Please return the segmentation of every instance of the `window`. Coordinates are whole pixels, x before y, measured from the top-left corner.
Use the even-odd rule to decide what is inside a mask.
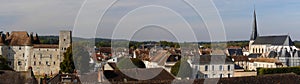
[[[50,59],[52,59],[52,55],[50,53]]]
[[[9,45],[8,49],[10,50],[11,48]]]
[[[54,60],[53,65],[55,65],[55,61]]]
[[[212,65],[212,71],[214,71],[214,65]]]
[[[205,66],[205,71],[208,71],[208,65]]]
[[[49,67],[50,63],[49,65],[48,61],[46,61],[46,65],[48,65]]]
[[[220,65],[219,68],[220,71],[224,70],[223,69],[222,65]]]
[[[255,66],[257,66],[257,63],[252,64]]]
[[[222,76],[224,75],[220,74],[220,78],[222,78]]]
[[[66,39],[63,40],[66,41]]]
[[[40,59],[42,59],[42,54],[40,54]]]
[[[35,54],[34,53],[33,58],[35,58]]]
[[[39,62],[39,65],[41,65],[41,62]]]
[[[232,70],[231,69],[230,65],[227,66],[228,71]]]
[[[199,69],[197,65],[195,65],[195,68],[198,72]]]
[[[255,48],[255,52],[256,54],[258,50],[256,49],[258,48]]]
[[[36,61],[35,60],[33,64],[36,65]]]
[[[204,78],[208,78],[208,75],[206,74],[204,74]]]
[[[21,47],[19,47],[19,50],[21,50]]]
[[[22,65],[21,61],[18,61],[18,65]]]
[[[23,57],[25,57],[25,54],[23,52]]]
[[[196,74],[196,77],[194,78],[198,79],[199,78],[199,74]]]
[[[231,76],[230,72],[229,74],[228,72],[228,78],[232,77]]]

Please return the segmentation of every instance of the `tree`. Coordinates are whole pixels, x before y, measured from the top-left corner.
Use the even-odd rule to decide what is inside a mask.
[[[190,65],[187,61],[186,59],[181,59],[180,61],[176,62],[174,66],[171,67],[171,73],[175,76],[183,78],[192,77],[192,69]]]
[[[60,63],[60,68],[62,72],[67,73],[73,73],[75,68],[74,62],[73,61],[72,46],[71,46],[69,47],[68,47],[66,52],[64,54],[64,58],[63,62]]]
[[[6,58],[4,58],[1,54],[0,57],[0,70],[14,70],[7,65],[7,61]]]
[[[77,43],[74,43],[73,46],[73,51],[74,61],[76,68],[76,69],[80,70],[80,73],[84,73],[89,71],[90,67],[89,64],[90,58],[89,60],[90,56],[89,58],[89,53],[85,47],[81,44]]]
[[[146,67],[143,61],[137,58],[128,58],[122,57],[124,58],[120,58],[120,60],[117,64],[117,67],[121,69],[125,69],[138,68],[146,68]]]

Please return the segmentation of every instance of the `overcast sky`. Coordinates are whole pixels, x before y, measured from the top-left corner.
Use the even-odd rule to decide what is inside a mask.
[[[177,31],[183,31],[178,34],[187,38],[194,39],[190,35],[189,29],[191,28],[195,37],[199,41],[209,41],[210,37],[207,26],[203,23],[210,20],[205,20],[192,8],[195,7],[181,0],[132,0],[121,0],[111,5],[111,7],[104,7],[109,5],[107,0],[86,0],[25,0],[1,0],[0,7],[0,29],[7,32],[14,31],[21,31],[36,32],[40,35],[58,35],[59,30],[72,30],[76,33],[75,36],[88,38],[92,38],[91,36],[110,38],[112,37],[114,29],[121,27],[119,31],[125,32],[124,33],[118,32],[119,35],[137,40],[170,40],[175,41],[179,39],[171,32],[167,29],[171,27]],[[260,35],[284,35],[289,34],[293,40],[300,40],[300,35],[299,31],[300,23],[300,0],[256,0],[255,2],[252,0],[212,0],[217,8],[224,26],[227,40],[248,40],[250,37],[253,20],[253,14],[254,2],[256,8],[258,27],[258,31]],[[213,13],[208,7],[205,14]],[[131,36],[126,32],[134,32],[134,36]],[[74,23],[78,29],[74,30]],[[105,13],[101,12],[107,8],[108,8]],[[141,30],[135,30],[136,26]],[[96,32],[96,35],[89,35],[94,33],[92,32]],[[199,3],[200,6],[206,3]],[[145,24],[143,25],[136,25],[138,24]],[[101,14],[105,14],[102,17]]]

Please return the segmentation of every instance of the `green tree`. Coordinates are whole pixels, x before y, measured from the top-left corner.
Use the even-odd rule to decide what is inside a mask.
[[[186,59],[181,59],[180,61],[176,62],[174,66],[171,67],[171,73],[175,76],[183,78],[192,77],[192,69],[190,65],[187,61]]]
[[[87,50],[88,49],[84,49],[86,48],[80,44],[74,43],[73,46],[73,51],[74,61],[76,68],[76,69],[80,70],[80,73],[84,73],[89,71],[90,68],[89,63],[90,59],[89,54]]]
[[[66,52],[64,54],[64,58],[63,62],[60,63],[60,68],[62,72],[67,73],[73,73],[75,68],[74,62],[73,61],[72,46],[71,46],[69,47],[68,47]]]
[[[143,61],[137,58],[130,58],[132,59],[128,58],[120,58],[120,60],[117,64],[117,67],[121,69],[125,69],[138,68],[146,68],[146,67]]]
[[[7,61],[6,58],[4,58],[1,54],[0,57],[0,70],[14,70],[7,65]]]

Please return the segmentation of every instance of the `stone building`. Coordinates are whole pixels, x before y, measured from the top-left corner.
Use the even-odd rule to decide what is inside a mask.
[[[195,74],[194,73],[194,77],[197,79],[202,78],[226,78],[233,77],[234,73],[234,64],[230,58],[224,55],[200,55],[202,56],[197,56],[192,59],[191,62],[192,67]]]
[[[51,74],[55,74],[58,73],[60,69],[59,65],[60,63],[63,59],[63,53],[67,50],[65,49],[71,45],[71,31],[60,31],[59,40],[59,44],[41,44],[38,35],[33,35],[33,33],[28,34],[26,31],[13,31],[10,33],[8,32],[5,34],[1,32],[0,37],[0,55],[6,57],[8,61],[8,65],[14,69],[16,71],[28,71],[29,66],[30,68],[31,66],[35,75]]]
[[[294,44],[289,35],[278,35],[264,36],[260,36],[257,31],[257,27],[256,14],[254,10],[254,22],[253,29],[249,44],[249,56],[254,57],[273,58],[275,58],[287,66],[300,66],[300,57],[298,53],[299,51],[299,49],[294,46]]]

